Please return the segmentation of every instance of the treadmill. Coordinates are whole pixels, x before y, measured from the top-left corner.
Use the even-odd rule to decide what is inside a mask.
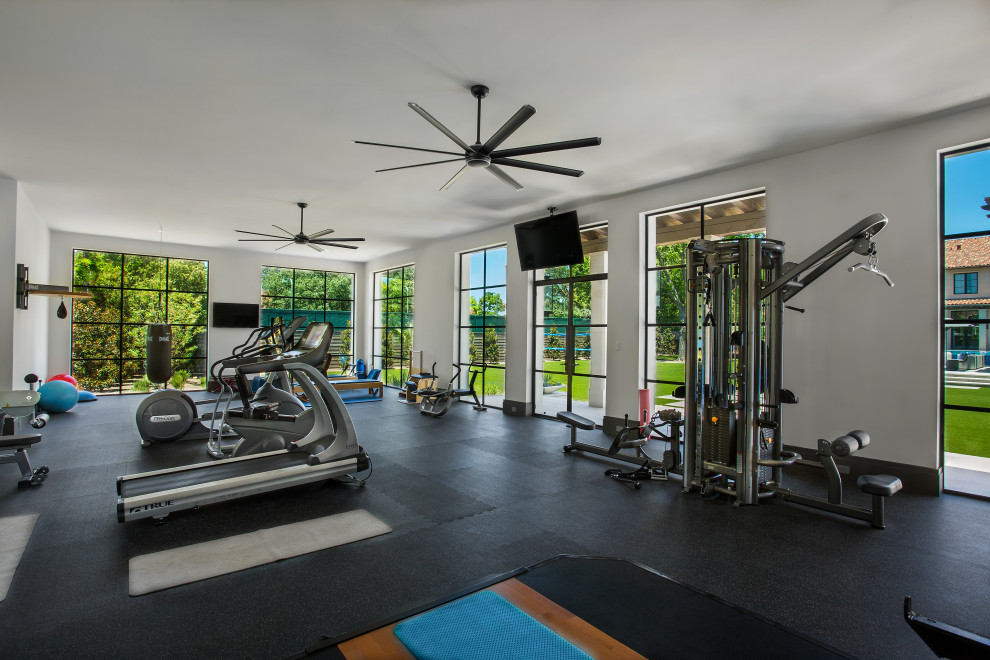
[[[362,485],[366,482],[350,475],[370,468],[371,459],[359,444],[352,420],[342,400],[318,369],[293,359],[300,356],[287,353],[268,360],[236,366],[238,379],[265,372],[278,372],[297,381],[312,405],[298,415],[281,415],[273,406],[247,407],[241,412],[258,433],[268,423],[274,430],[286,423],[299,423],[298,416],[312,416],[312,425],[304,436],[291,441],[286,449],[118,477],[117,482],[117,518],[121,523],[150,517],[160,521],[172,512],[327,479]]]

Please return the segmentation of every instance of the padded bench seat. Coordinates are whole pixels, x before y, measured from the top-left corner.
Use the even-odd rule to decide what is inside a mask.
[[[861,475],[857,480],[857,486],[865,493],[885,497],[889,497],[902,489],[902,483],[900,479],[891,475],[886,475],[879,474],[875,475]]]
[[[4,436],[0,436],[0,448],[10,449],[20,447],[27,447],[40,441],[42,436],[37,433],[32,434],[24,434]]]
[[[556,416],[559,419],[567,423],[583,430],[594,430],[596,426],[593,421],[569,411],[559,411]]]

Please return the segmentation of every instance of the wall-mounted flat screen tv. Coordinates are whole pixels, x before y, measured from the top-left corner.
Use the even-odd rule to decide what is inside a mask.
[[[260,305],[256,304],[228,303],[214,302],[212,310],[212,326],[218,328],[258,328],[260,321]]]
[[[582,262],[584,257],[581,242],[581,237],[577,214],[575,210],[514,225],[521,269],[528,270],[578,264]]]

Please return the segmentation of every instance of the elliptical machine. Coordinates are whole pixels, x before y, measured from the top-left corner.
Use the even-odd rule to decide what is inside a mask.
[[[222,360],[217,374],[225,384],[228,395],[224,409],[220,415],[221,426],[229,425],[240,438],[233,446],[224,447],[216,433],[210,440],[207,451],[215,458],[232,458],[282,449],[304,437],[312,433],[313,417],[305,413],[311,410],[293,393],[293,377],[290,369],[259,370],[267,372],[268,376],[263,384],[253,396],[249,396],[251,386],[246,374],[259,373],[258,364],[303,364],[321,374],[320,385],[329,384],[325,376],[325,366],[334,332],[334,324],[327,322],[315,322],[308,325],[300,339],[287,350],[274,357],[233,357]],[[234,369],[241,408],[230,408],[235,391],[222,377],[226,369]],[[310,404],[314,403],[303,382],[299,382]]]
[[[221,385],[221,394],[215,399],[197,402],[184,392],[177,390],[161,390],[152,394],[143,400],[136,410],[136,422],[143,448],[158,443],[185,440],[209,440],[209,454],[220,458],[213,450],[219,451],[222,441],[236,439],[236,434],[224,424],[217,425],[213,420],[219,419],[219,409],[222,401],[228,404],[233,393],[225,398],[225,391],[229,386],[222,379],[219,368],[223,361],[235,358],[256,360],[269,359],[288,350],[292,343],[294,334],[306,320],[306,316],[299,316],[286,325],[279,320],[252,331],[244,342],[234,348],[231,355],[211,364],[210,373],[212,380]],[[298,404],[298,410],[302,410],[302,404],[287,398],[277,387],[267,387],[267,381],[251,400],[259,400],[268,396],[274,400],[285,400],[289,405]],[[214,404],[214,412],[200,415],[198,405]]]

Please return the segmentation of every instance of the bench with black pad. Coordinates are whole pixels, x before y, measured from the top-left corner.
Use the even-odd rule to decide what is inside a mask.
[[[563,447],[565,454],[577,449],[590,450],[595,446],[583,443],[579,443],[576,439],[577,429],[588,430],[594,430],[596,426],[595,422],[577,414],[569,411],[561,411],[556,414],[557,419],[561,420],[571,429],[570,436],[570,444]]]
[[[892,496],[902,489],[902,482],[898,477],[884,474],[862,475],[857,479],[857,485],[861,491],[872,496],[872,508],[865,508],[843,503],[841,476],[834,459],[848,457],[870,444],[870,436],[864,430],[855,430],[832,441],[820,439],[817,455],[821,466],[825,469],[828,482],[828,498],[815,497],[777,487],[772,489],[785,500],[869,522],[874,528],[881,529],[885,528],[884,515],[884,499]]]
[[[618,448],[613,441],[608,448],[577,441],[577,430],[593,430],[597,428],[596,422],[570,411],[561,411],[556,414],[556,418],[570,426],[570,443],[563,446],[563,452],[568,453],[575,451],[582,451],[633,464],[639,466],[644,470],[662,469],[662,463],[643,455],[639,451],[635,456],[617,452]]]
[[[34,485],[40,485],[47,477],[50,469],[46,466],[42,466],[36,469],[32,469],[28,458],[27,450],[42,439],[40,433],[0,436],[0,463],[17,463],[21,471],[21,476],[18,482],[18,488],[27,488]]]

